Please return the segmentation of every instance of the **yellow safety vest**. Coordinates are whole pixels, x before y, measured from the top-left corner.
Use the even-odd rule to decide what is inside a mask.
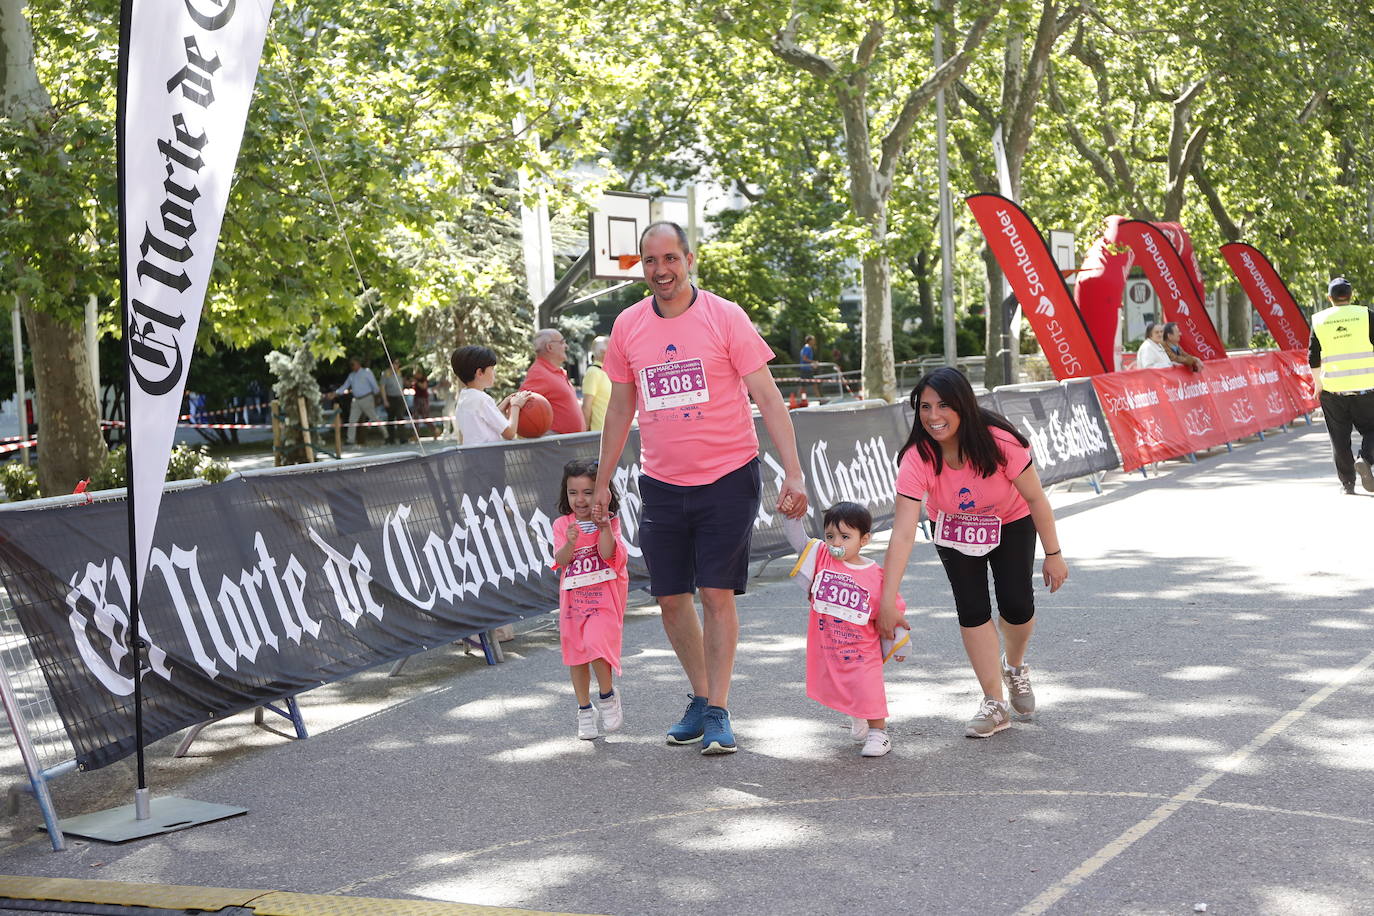
[[[1323,389],[1331,392],[1356,391],[1374,388],[1374,351],[1371,347],[1370,334],[1370,311],[1363,306],[1344,305],[1327,308],[1313,315],[1313,330],[1321,345]]]

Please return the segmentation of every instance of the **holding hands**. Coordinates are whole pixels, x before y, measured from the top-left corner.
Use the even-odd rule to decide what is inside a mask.
[[[777,509],[786,517],[794,519],[800,518],[807,513],[808,499],[803,479],[800,474],[785,476],[779,494]]]
[[[881,637],[885,639],[897,639],[897,630],[902,629],[911,630],[910,626],[902,612],[897,608],[895,600],[885,599],[881,601],[877,621],[877,628]]]

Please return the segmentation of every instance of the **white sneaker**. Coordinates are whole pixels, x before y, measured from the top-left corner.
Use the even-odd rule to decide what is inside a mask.
[[[891,742],[886,730],[876,729],[871,729],[866,737],[861,753],[862,757],[878,757],[886,755],[891,750]]]
[[[620,691],[618,689],[613,692],[611,697],[607,698],[596,697],[595,702],[600,712],[602,732],[607,733],[616,731],[622,727],[624,720]]]
[[[584,740],[592,740],[599,736],[597,721],[597,711],[593,708],[584,709],[579,708],[577,714],[578,738]]]
[[[864,743],[870,732],[870,728],[866,719],[850,716],[850,726],[851,738],[854,743]]]

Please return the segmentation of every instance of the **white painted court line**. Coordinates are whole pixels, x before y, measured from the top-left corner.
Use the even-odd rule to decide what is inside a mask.
[[[1063,879],[1042,893],[1017,912],[1017,916],[1039,916],[1096,872],[1109,863],[1187,804],[1194,801],[1220,778],[1235,770],[1257,751],[1286,730],[1324,700],[1374,665],[1374,651],[1360,661],[1278,720],[1244,746],[1159,807],[1147,817],[1110,842]]]

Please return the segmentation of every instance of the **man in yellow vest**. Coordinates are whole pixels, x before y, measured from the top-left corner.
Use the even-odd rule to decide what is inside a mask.
[[[1329,281],[1328,298],[1332,306],[1313,315],[1309,352],[1309,360],[1332,445],[1337,474],[1344,492],[1352,495],[1357,472],[1364,490],[1374,492],[1374,403],[1374,313],[1365,307],[1351,304],[1352,286],[1345,278],[1339,277]],[[1356,428],[1363,437],[1357,458],[1352,451],[1351,434]]]

